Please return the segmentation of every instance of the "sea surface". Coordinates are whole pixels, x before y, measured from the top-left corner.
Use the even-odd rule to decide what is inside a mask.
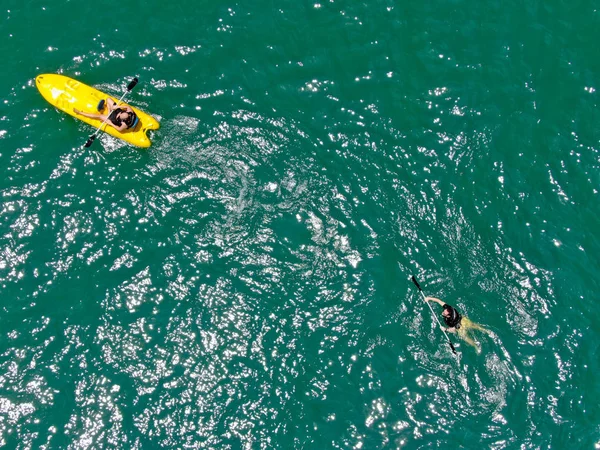
[[[600,111],[600,15],[598,2],[557,0],[339,1],[156,1],[113,2],[4,0],[0,12],[0,410],[0,448],[19,449],[600,449]],[[125,100],[161,121],[150,149],[140,150],[104,134],[89,148],[82,147],[94,129],[47,104],[33,82],[39,73],[62,73],[118,97],[135,75],[141,80]],[[443,299],[492,333],[473,332],[481,353],[451,333],[457,356],[410,278],[415,275],[425,294]]]

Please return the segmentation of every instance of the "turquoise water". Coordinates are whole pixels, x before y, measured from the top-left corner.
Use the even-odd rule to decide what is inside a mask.
[[[6,1],[0,14],[0,44],[4,65],[0,78],[0,226],[0,444],[3,448],[142,449],[152,448],[295,449],[461,448],[600,449],[599,314],[599,218],[598,9],[593,2],[350,2],[148,2],[109,3]],[[134,75],[141,80],[126,100],[161,120],[150,150],[139,150],[103,134],[90,149],[81,148],[93,129],[48,105],[34,86],[35,75],[48,72],[68,75],[117,96]],[[416,274],[426,294],[444,299],[494,334],[476,334],[481,353],[452,337],[459,353],[456,358],[409,278]]]

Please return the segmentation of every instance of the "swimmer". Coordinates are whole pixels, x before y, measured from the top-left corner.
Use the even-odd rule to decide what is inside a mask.
[[[448,327],[441,326],[441,330],[458,334],[463,340],[476,349],[477,353],[481,352],[480,348],[474,340],[467,334],[469,330],[476,330],[484,332],[490,335],[490,331],[473,322],[466,317],[461,316],[456,309],[439,299],[432,297],[425,297],[425,300],[429,302],[432,301],[437,303],[443,308],[442,315],[447,326]]]

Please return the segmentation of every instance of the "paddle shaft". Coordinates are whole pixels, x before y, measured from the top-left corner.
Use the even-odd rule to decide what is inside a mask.
[[[115,105],[118,106],[126,95],[133,89],[138,82],[138,78],[134,77],[133,79],[128,85],[126,90],[120,98]],[[97,134],[106,123],[109,119],[109,115],[108,114],[106,118],[102,123],[90,137],[87,142],[86,141],[85,147],[89,147],[93,142]]]
[[[456,351],[453,344],[445,330],[442,328],[444,328],[437,317],[430,304],[426,299],[426,297],[423,292],[419,284],[414,276],[412,276],[412,280],[414,284],[415,284],[423,298],[423,299],[428,306],[434,318],[440,327],[446,338],[454,354],[456,354]]]

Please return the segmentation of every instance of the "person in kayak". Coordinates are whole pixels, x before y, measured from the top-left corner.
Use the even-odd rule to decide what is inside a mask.
[[[456,309],[441,300],[434,297],[425,297],[425,300],[429,302],[432,301],[438,303],[443,309],[442,316],[447,327],[441,327],[444,331],[456,333],[466,342],[474,347],[478,353],[481,351],[476,342],[467,334],[469,330],[478,330],[487,333],[488,335],[492,333],[478,324],[474,323],[466,317],[461,316]]]
[[[73,111],[77,114],[90,118],[105,121],[114,128],[121,132],[123,132],[128,129],[133,129],[138,124],[139,119],[133,110],[128,105],[124,105],[117,106],[115,102],[109,97],[106,101],[102,100],[98,106],[98,111],[102,111],[106,108],[107,109],[106,114],[98,113],[100,114],[83,112],[74,108]]]

